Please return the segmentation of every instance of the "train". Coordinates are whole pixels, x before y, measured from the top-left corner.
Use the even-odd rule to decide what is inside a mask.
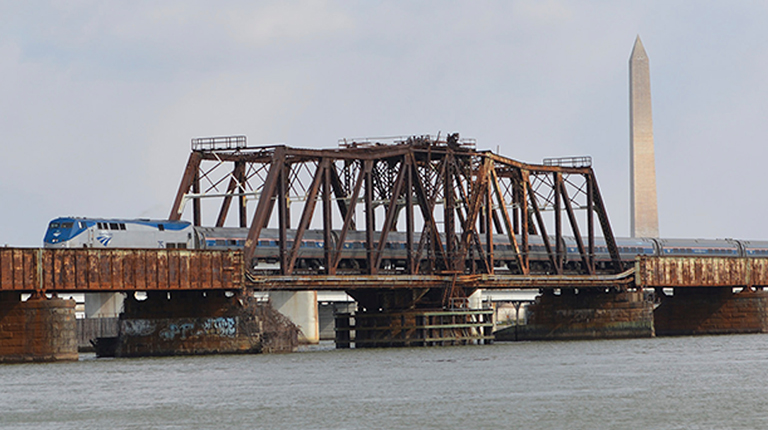
[[[44,247],[57,248],[147,248],[224,250],[243,248],[248,234],[247,228],[193,226],[190,222],[142,219],[112,219],[64,217],[51,220],[44,236]],[[673,239],[651,238],[615,238],[623,266],[630,266],[637,255],[666,256],[768,257],[768,241],[753,241],[730,239]],[[303,234],[296,262],[297,269],[316,270],[324,266],[325,246],[322,230],[308,230]],[[342,247],[340,269],[361,270],[367,265],[366,235],[365,231],[349,231]],[[390,232],[382,252],[382,268],[396,271],[406,268],[407,251],[405,232]],[[278,229],[262,229],[251,265],[274,264],[279,261]],[[553,269],[542,236],[529,235],[529,264],[532,273],[552,273]],[[583,269],[576,238],[563,236],[557,258],[566,272],[582,273]],[[495,234],[493,238],[493,253],[495,266],[516,269],[516,257],[508,236]],[[595,242],[595,265],[600,270],[611,269],[613,265],[604,238],[596,237]],[[288,230],[286,248],[291,249],[297,230]],[[340,231],[331,231],[332,250],[337,246]],[[555,237],[550,235],[549,240],[554,250]],[[486,251],[485,235],[481,235],[482,245]]]

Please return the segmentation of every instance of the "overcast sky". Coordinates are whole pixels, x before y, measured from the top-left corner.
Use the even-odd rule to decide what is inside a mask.
[[[479,148],[497,150],[509,157],[534,164],[549,156],[591,155],[616,236],[629,235],[629,148],[628,61],[636,35],[640,35],[650,59],[660,227],[662,237],[727,237],[768,239],[766,176],[768,125],[768,2],[636,1],[381,1],[214,2],[185,0],[176,2],[0,1],[0,246],[41,246],[46,223],[57,216],[167,217],[194,137],[245,134],[250,145],[282,142],[295,147],[335,147],[339,138],[457,132],[477,139]]]

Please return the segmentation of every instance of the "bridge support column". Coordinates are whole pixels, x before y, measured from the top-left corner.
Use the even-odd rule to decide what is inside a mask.
[[[276,310],[290,319],[299,329],[299,342],[305,344],[315,344],[319,343],[319,331],[317,295],[317,291],[271,291],[269,296],[273,306]]]
[[[252,297],[242,294],[229,297],[222,291],[161,291],[148,293],[146,300],[139,301],[132,294],[124,301],[124,311],[120,316],[118,338],[104,344],[110,347],[102,349],[97,344],[97,355],[130,356],[195,355],[204,354],[231,353],[291,352],[297,347],[297,329],[288,319],[278,313],[266,302],[258,302]]]
[[[545,290],[528,309],[528,324],[518,328],[516,340],[547,340],[631,338],[654,337],[652,302],[644,297],[643,291],[622,291],[611,288],[607,290],[603,288],[581,289],[562,289],[560,294],[555,294],[555,290]],[[515,340],[502,337],[497,332],[497,340]]]
[[[662,302],[654,312],[656,334],[662,336],[751,333],[768,333],[768,291],[745,289],[735,294],[731,287],[687,287],[673,289],[673,295],[666,296],[660,288],[656,291]]]
[[[75,312],[75,301],[56,298],[49,299],[38,296],[22,302],[19,293],[3,292],[0,296],[0,362],[16,362],[78,360]]]

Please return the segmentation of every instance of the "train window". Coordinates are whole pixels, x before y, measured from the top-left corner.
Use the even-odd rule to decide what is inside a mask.
[[[78,223],[80,229],[83,229],[87,228],[87,227],[86,223],[81,221],[82,222],[78,222]]]
[[[119,230],[119,226],[118,223],[109,223],[109,229],[112,230]]]
[[[235,246],[237,244],[236,240],[229,240],[228,243],[231,246]]]
[[[164,231],[165,229],[163,224],[158,224],[158,230],[160,231]]]
[[[126,226],[125,223],[120,223],[119,226],[120,230],[126,230]]]
[[[66,229],[72,228],[73,224],[72,222],[65,222],[61,224],[61,228]]]
[[[225,240],[221,239],[217,239],[215,242],[216,246],[225,246],[226,242]]]
[[[166,243],[166,248],[169,249],[174,249],[176,248],[176,244],[174,243]]]
[[[51,222],[49,228],[51,229],[55,229],[59,228],[59,223],[53,222]]]
[[[177,245],[177,249],[185,249],[187,248],[187,244],[185,243],[178,243]]]

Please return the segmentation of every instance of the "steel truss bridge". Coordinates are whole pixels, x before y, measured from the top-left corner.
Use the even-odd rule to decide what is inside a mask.
[[[193,139],[192,148],[169,219],[179,220],[191,200],[193,225],[202,226],[203,202],[218,201],[215,227],[234,225],[249,229],[244,249],[248,285],[261,289],[345,289],[361,303],[373,306],[385,289],[398,296],[396,301],[405,306],[445,304],[468,296],[475,288],[509,286],[601,286],[626,284],[631,276],[624,269],[589,157],[549,159],[542,165],[527,164],[487,151],[477,151],[474,141],[452,133],[443,138],[430,136],[341,140],[337,149],[292,148],[284,145],[249,147],[244,136]],[[297,263],[302,239],[309,229],[323,232],[323,259],[318,271],[311,275],[301,271]],[[278,229],[277,268],[269,273],[260,272],[253,264],[259,239],[267,227]],[[358,274],[347,274],[341,266],[344,243],[351,231],[365,232],[365,258]],[[384,258],[388,238],[395,230],[405,234],[405,266],[396,270]],[[494,234],[506,237],[514,257],[501,271],[494,255]],[[575,238],[579,262],[576,271],[563,265],[564,235]],[[598,228],[611,260],[599,274],[595,259],[595,237]],[[530,259],[532,234],[543,240],[544,261]],[[227,220],[233,203],[237,212],[235,220]],[[249,199],[257,203],[249,215]],[[300,213],[297,222],[291,213]]]

